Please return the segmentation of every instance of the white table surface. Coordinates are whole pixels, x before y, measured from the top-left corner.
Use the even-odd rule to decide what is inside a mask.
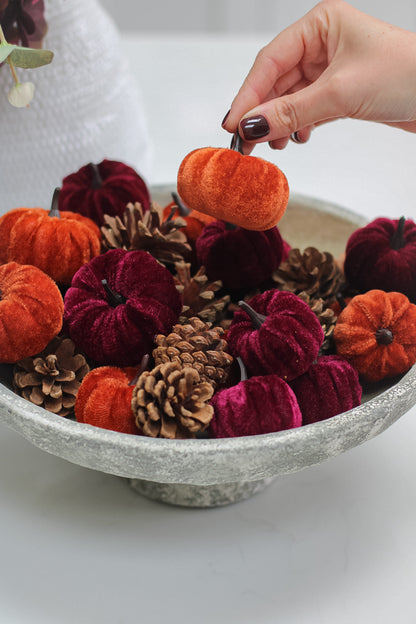
[[[199,510],[170,507],[138,496],[121,479],[85,469],[40,451],[14,432],[0,426],[0,624],[128,624],[132,623],[305,624],[413,624],[416,620],[415,590],[416,574],[416,409],[411,410],[386,432],[371,441],[324,464],[276,480],[266,490],[247,501],[224,508]],[[131,36],[122,43],[141,85],[154,144],[155,162],[151,184],[174,182],[180,160],[191,149],[206,145],[228,145],[230,136],[220,129],[221,119],[264,39],[196,36],[164,38],[149,35],[138,41]],[[416,217],[416,136],[370,123],[341,121],[315,131],[308,145],[290,145],[282,152],[274,152],[263,146],[254,152],[276,162],[286,173],[292,190],[337,202],[369,216]]]

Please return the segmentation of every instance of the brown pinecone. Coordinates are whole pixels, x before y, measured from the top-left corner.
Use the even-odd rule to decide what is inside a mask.
[[[171,333],[166,336],[161,334],[155,337],[156,348],[152,351],[156,365],[168,362],[172,362],[179,365],[191,367],[197,371],[202,381],[210,383],[214,389],[219,385],[224,383],[234,358],[227,351],[228,347],[227,343],[223,338],[224,330],[219,326],[212,327],[210,323],[206,323],[197,317],[191,317],[185,325],[178,324],[173,327]]]
[[[68,338],[55,337],[41,353],[33,357],[24,358],[14,365],[14,390],[24,398],[56,414],[67,416],[72,414],[75,403],[76,396],[82,380],[89,371],[89,367],[83,355],[76,352],[75,344]]]
[[[324,332],[324,341],[320,349],[319,355],[327,355],[334,352],[333,334],[337,320],[337,316],[334,311],[328,306],[327,306],[322,298],[315,299],[311,299],[309,295],[305,292],[301,292],[298,296],[307,304],[316,315]]]
[[[186,323],[192,316],[197,316],[204,321],[214,323],[223,317],[223,312],[230,299],[228,294],[217,299],[216,294],[222,287],[222,283],[220,280],[209,282],[208,278],[205,273],[205,267],[201,266],[193,277],[191,275],[191,263],[182,261],[175,263],[176,274],[174,278],[177,290],[181,295],[183,306],[181,314],[179,318],[179,323]]]
[[[279,267],[273,274],[273,279],[281,290],[292,292],[298,294],[303,291],[307,293],[311,299],[322,298],[326,304],[331,303],[334,301],[343,284],[343,274],[332,255],[328,252],[321,252],[317,249],[313,247],[309,247],[304,250],[303,255],[298,248],[290,250],[287,260],[281,263]]]
[[[213,394],[213,388],[211,384],[201,381],[198,373],[194,368],[184,367],[176,363],[168,362],[157,366],[153,370],[143,372],[140,376],[133,391],[132,410],[136,417],[137,425],[145,435],[152,437],[179,439],[194,438],[196,433],[204,431],[209,427],[213,414],[213,407],[208,403]]]
[[[147,251],[162,264],[173,264],[182,260],[190,254],[191,248],[184,233],[179,230],[187,224],[182,217],[173,218],[171,214],[165,221],[161,222],[162,208],[153,201],[148,212],[143,213],[140,202],[127,204],[125,212],[121,218],[104,215],[105,224],[101,227],[103,251],[119,248],[129,250],[140,250]]]

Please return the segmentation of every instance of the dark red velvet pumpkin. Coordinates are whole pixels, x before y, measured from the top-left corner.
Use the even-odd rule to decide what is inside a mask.
[[[83,352],[97,363],[120,366],[133,366],[141,362],[144,355],[152,351],[154,335],[167,334],[178,320],[182,304],[171,273],[148,253],[143,251],[128,251],[117,249],[106,252],[82,267],[73,278],[72,284],[65,295],[64,323],[67,331],[72,339]]]
[[[131,167],[121,162],[106,159],[97,165],[92,163],[85,165],[78,171],[63,178],[61,192],[59,198],[59,209],[76,212],[88,217],[100,226],[104,224],[103,215],[107,214],[111,216],[122,216],[128,202],[140,202],[144,211],[148,210],[150,203],[149,191],[145,182],[139,174]]]
[[[324,334],[318,319],[310,307],[295,294],[276,290],[270,290],[251,298],[249,307],[243,301],[239,304],[245,308],[235,312],[227,337],[230,350],[235,357],[240,356],[251,375],[261,375],[276,374],[286,380],[290,380],[304,373],[316,358],[324,339]]]
[[[304,425],[324,420],[360,405],[362,394],[362,390],[357,372],[345,358],[336,355],[320,356],[308,369],[304,374],[291,381],[290,385],[295,394],[302,413],[302,424]]]
[[[259,285],[270,277],[275,269],[279,266],[283,255],[283,241],[278,228],[274,227],[264,231],[253,231],[239,227],[231,226],[224,221],[215,221],[206,225],[196,241],[196,250],[198,262],[206,268],[206,273],[211,280],[221,280],[225,288],[230,289],[252,288]]]
[[[347,243],[344,270],[346,278],[350,285],[361,293],[374,289],[404,293],[411,301],[416,304],[416,222],[403,218],[394,220],[386,218],[377,218],[366,226],[355,231],[350,237]]]
[[[302,422],[302,415],[295,396],[289,385],[282,379],[276,375],[267,375],[254,377],[241,381],[236,385],[216,393],[210,402],[214,409],[214,415],[211,421],[210,430],[213,437],[218,438],[256,435],[274,432],[299,427]]]

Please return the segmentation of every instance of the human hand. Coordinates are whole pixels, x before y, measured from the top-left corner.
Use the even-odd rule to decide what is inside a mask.
[[[272,148],[280,149],[286,146],[290,136],[298,143],[306,142],[313,128],[332,120],[348,117],[385,123],[416,133],[416,33],[396,27],[360,12],[342,0],[323,0],[301,19],[282,32],[260,51],[248,75],[233,102],[230,110],[223,122],[223,128],[233,133],[238,129],[244,140],[244,152],[249,153],[256,143],[268,141]]]

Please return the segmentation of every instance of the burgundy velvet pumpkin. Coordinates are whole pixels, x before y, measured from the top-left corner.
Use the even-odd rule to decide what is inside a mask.
[[[267,375],[254,377],[241,381],[235,386],[228,388],[216,393],[210,402],[214,409],[214,414],[210,427],[211,434],[216,438],[246,436],[269,433],[299,427],[302,422],[302,415],[295,396],[289,385],[282,379],[276,375]]]
[[[360,405],[362,394],[362,390],[357,372],[345,358],[336,355],[320,356],[304,374],[291,381],[290,385],[295,394],[302,413],[302,424],[304,425],[324,420]]]
[[[318,319],[309,306],[293,293],[276,290],[270,290],[251,298],[249,307],[243,301],[239,304],[245,308],[235,312],[227,337],[230,350],[235,357],[240,356],[251,375],[261,375],[276,374],[286,380],[290,380],[304,373],[316,358],[324,339],[323,331]]]
[[[182,306],[181,299],[170,272],[145,251],[128,251],[116,249],[101,255],[82,267],[74,276],[71,287],[66,292],[64,301],[65,305],[64,320],[66,330],[72,339],[85,354],[98,363],[120,366],[131,366],[140,363],[144,355],[152,350],[154,336],[158,334],[168,334],[172,327],[177,322]]]
[[[79,213],[88,217],[100,226],[104,224],[103,215],[107,214],[111,216],[122,216],[128,202],[140,202],[144,211],[148,210],[150,203],[149,191],[146,184],[139,174],[131,167],[121,162],[109,160],[104,160],[97,165],[90,163],[84,166],[78,171],[67,176],[63,179],[59,200],[59,210],[68,210]]]
[[[355,231],[350,237],[347,243],[344,270],[347,281],[361,293],[374,289],[378,289],[388,292],[400,292],[406,295],[412,303],[416,303],[416,224],[411,220],[406,220],[403,216],[399,221],[386,218],[377,218],[366,226]]]
[[[230,226],[227,222],[218,220],[206,225],[196,241],[196,252],[199,263],[205,267],[209,279],[222,281],[225,288],[230,289],[252,288],[259,285],[270,277],[275,269],[279,266],[283,255],[283,240],[277,227],[262,231],[254,231],[245,229],[241,227]]]

